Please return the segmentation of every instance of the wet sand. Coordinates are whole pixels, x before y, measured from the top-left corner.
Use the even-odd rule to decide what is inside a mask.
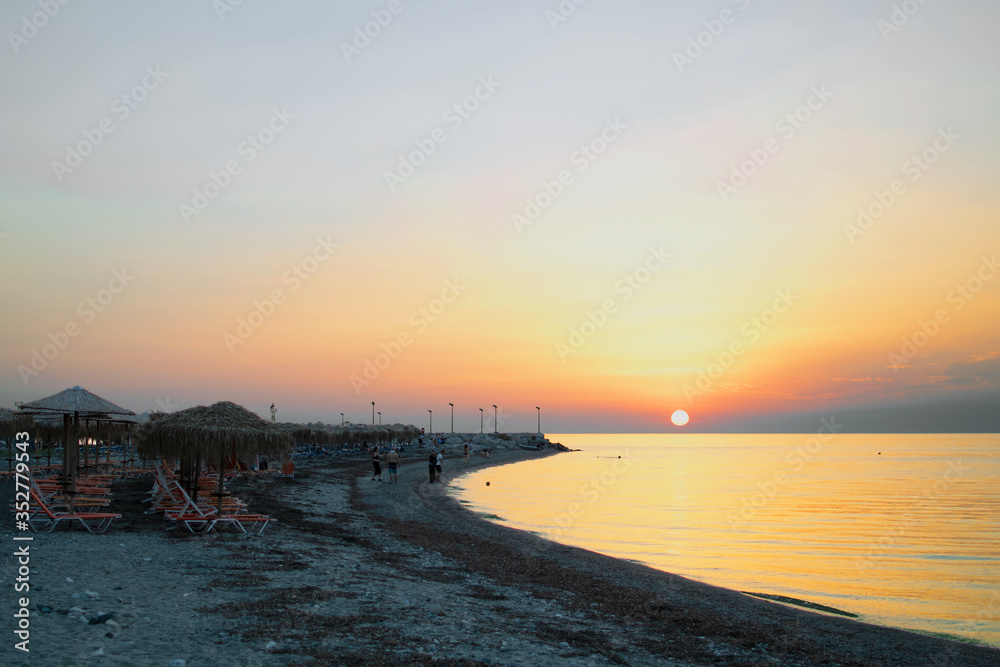
[[[958,665],[975,667],[1000,664],[1000,651],[805,611],[695,582],[635,564],[552,543],[481,519],[448,496],[445,484],[428,484],[425,458],[418,452],[405,460],[398,485],[372,482],[368,459],[298,461],[296,479],[258,478],[235,482],[232,488],[256,512],[266,512],[279,520],[258,537],[224,533],[196,537],[169,528],[161,517],[144,514],[137,502],[151,484],[147,479],[125,480],[115,485],[113,510],[125,515],[103,536],[61,530],[36,537],[32,547],[32,636],[30,657],[13,650],[11,639],[0,649],[2,664],[61,665],[169,665],[181,659],[188,665],[364,664],[369,665]],[[497,452],[493,459],[472,458],[467,469],[458,455],[445,460],[445,481],[461,471],[548,454],[513,450]],[[0,612],[10,619],[15,597],[10,592],[0,599]],[[12,579],[9,557],[3,575]]]

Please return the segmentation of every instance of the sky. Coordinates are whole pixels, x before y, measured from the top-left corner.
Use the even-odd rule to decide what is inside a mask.
[[[847,432],[1000,432],[1000,188],[1000,46],[994,36],[1000,5],[990,0],[939,2],[740,0],[666,2],[587,0],[380,0],[373,2],[70,2],[14,0],[0,8],[0,204],[0,405],[8,407],[78,385],[140,413],[232,400],[266,417],[273,402],[281,420],[370,423],[374,406],[384,420],[449,431],[452,402],[456,430],[519,430],[598,432],[671,432],[670,413],[681,408],[692,416],[686,431],[815,431],[833,415]]]

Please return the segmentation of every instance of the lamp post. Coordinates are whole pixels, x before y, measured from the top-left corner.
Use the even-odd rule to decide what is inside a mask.
[[[375,423],[375,402],[373,401],[371,402],[372,408],[372,424],[374,427]]]
[[[342,420],[342,421],[341,425],[343,426],[345,422],[344,417],[344,413],[342,412],[340,413]]]
[[[479,409],[481,413],[481,435],[483,432],[483,425],[484,423],[483,410],[484,409],[480,408]]]
[[[496,433],[498,432],[497,411],[497,405],[494,404],[492,407],[494,407],[495,414],[494,417],[494,432]]]
[[[380,411],[376,414],[378,414],[378,418],[379,426],[383,425],[382,424],[381,412]]]
[[[451,432],[454,433],[454,404],[452,403],[448,403],[451,407]]]
[[[536,405],[536,409],[538,412],[538,433],[541,434],[540,423],[540,407]]]
[[[428,408],[429,418],[429,425],[428,434],[432,434],[433,433],[432,422],[432,410]]]

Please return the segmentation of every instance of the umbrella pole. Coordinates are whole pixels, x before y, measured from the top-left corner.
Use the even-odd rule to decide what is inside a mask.
[[[218,516],[222,516],[222,504],[224,485],[225,457],[224,447],[220,446],[219,472],[218,499]]]
[[[198,493],[200,486],[200,475],[201,467],[200,456],[199,454],[193,463],[193,488],[191,496],[196,504],[198,503]]]

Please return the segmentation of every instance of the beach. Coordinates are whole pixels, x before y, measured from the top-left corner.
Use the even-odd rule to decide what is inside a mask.
[[[259,537],[222,532],[196,537],[145,511],[138,503],[152,482],[143,478],[118,481],[111,510],[124,515],[105,534],[93,535],[76,530],[35,536],[31,546],[31,653],[15,652],[9,639],[0,653],[5,664],[60,665],[213,665],[357,664],[374,665],[612,665],[997,665],[1000,651],[811,612],[688,580],[640,565],[557,544],[489,522],[467,510],[447,494],[447,481],[468,470],[552,454],[556,451],[497,450],[493,458],[462,461],[461,447],[447,446],[443,484],[428,484],[425,451],[406,452],[397,485],[373,481],[367,456],[297,461],[296,478],[254,477],[232,483],[232,490],[254,510],[277,518]],[[5,616],[13,607],[13,594],[3,598]]]

